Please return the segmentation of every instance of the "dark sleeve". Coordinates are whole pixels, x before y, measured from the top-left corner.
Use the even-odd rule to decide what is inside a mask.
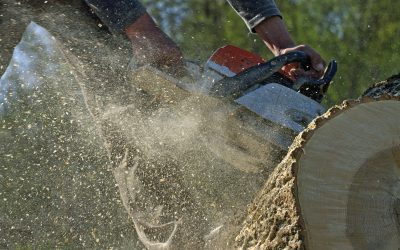
[[[282,17],[280,12],[275,3],[274,0],[227,0],[229,3],[242,18],[245,22],[249,29],[254,33],[254,27],[260,23],[267,18],[274,16],[278,16]]]
[[[146,11],[145,7],[137,0],[84,0],[93,10],[96,14],[112,32],[117,33],[122,33],[128,26],[136,21],[139,17],[143,15]]]

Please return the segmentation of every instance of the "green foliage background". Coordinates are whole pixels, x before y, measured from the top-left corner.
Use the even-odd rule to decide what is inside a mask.
[[[325,105],[332,105],[345,99],[358,97],[370,84],[384,79],[400,72],[400,16],[398,11],[400,7],[400,1],[388,0],[323,0],[276,0],[277,4],[282,12],[289,30],[295,40],[300,44],[307,44],[313,47],[327,60],[334,58],[338,61],[339,71],[325,101]],[[233,10],[225,0],[168,0],[164,1],[148,0],[143,2],[165,31],[173,37],[183,49],[187,58],[204,60],[217,48],[226,44],[232,44],[255,52],[267,58],[272,56],[255,34],[250,33],[239,16]]]

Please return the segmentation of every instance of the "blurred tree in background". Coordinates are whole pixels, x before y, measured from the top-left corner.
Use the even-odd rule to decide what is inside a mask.
[[[327,105],[332,105],[345,99],[358,97],[372,82],[380,81],[400,72],[400,16],[398,12],[400,2],[391,0],[352,0],[348,1],[340,0],[328,0],[324,1],[312,0],[276,0],[278,5],[283,14],[286,23],[293,37],[299,44],[304,43],[311,46],[320,52],[325,59],[336,58],[339,64],[339,71],[325,101]],[[187,58],[198,59],[203,62],[217,48],[227,44],[232,44],[257,53],[267,58],[272,56],[255,34],[250,33],[239,16],[234,11],[225,0],[168,0],[164,1],[150,0],[145,0],[144,3],[165,31],[175,39],[183,49]]]

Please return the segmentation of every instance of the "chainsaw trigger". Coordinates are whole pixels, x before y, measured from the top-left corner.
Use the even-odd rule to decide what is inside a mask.
[[[323,76],[319,79],[301,78],[296,81],[292,87],[294,90],[298,91],[304,95],[310,97],[318,102],[322,102],[321,101],[337,71],[337,62],[333,59],[329,64],[325,71]]]
[[[301,78],[301,77],[294,83],[292,87],[294,90],[298,90],[303,86],[305,85],[310,86],[320,86],[321,88],[326,85],[331,83],[332,80],[336,73],[337,69],[337,62],[333,59],[329,64],[325,71],[323,76],[319,79],[305,78]]]

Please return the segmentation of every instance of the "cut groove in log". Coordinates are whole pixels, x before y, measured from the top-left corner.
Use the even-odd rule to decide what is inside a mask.
[[[341,106],[330,109],[324,116],[317,119],[302,133],[297,137],[288,154],[271,175],[263,189],[258,195],[249,210],[249,214],[242,230],[236,239],[238,245],[243,248],[266,249],[394,249],[400,248],[400,224],[399,219],[400,187],[400,105],[399,98],[382,96],[378,99],[364,98],[357,101],[344,102]]]

